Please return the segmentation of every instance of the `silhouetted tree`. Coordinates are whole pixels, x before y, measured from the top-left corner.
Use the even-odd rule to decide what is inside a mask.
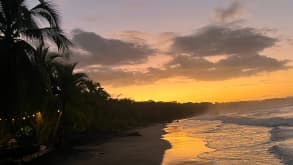
[[[51,3],[43,0],[40,0],[38,4],[34,7],[30,9],[26,6],[26,0],[0,0],[0,38],[1,44],[12,46],[14,45],[23,46],[23,48],[27,48],[26,51],[32,50],[32,46],[27,41],[36,41],[42,44],[46,38],[54,42],[60,50],[61,49],[66,50],[70,44],[70,42],[64,35],[59,25],[60,24],[59,19],[60,21],[59,15],[57,11]],[[48,23],[48,27],[43,27],[38,24],[38,20],[46,20]]]
[[[43,0],[35,1],[39,3],[35,7],[29,8],[26,4],[26,0],[0,0],[0,52],[2,60],[1,67],[1,71],[4,72],[3,76],[6,77],[6,81],[2,82],[5,89],[3,89],[2,93],[5,97],[4,103],[7,104],[2,106],[11,107],[6,109],[6,113],[11,113],[11,111],[18,111],[21,106],[22,98],[26,97],[28,92],[27,89],[31,82],[32,81],[39,81],[34,79],[35,75],[33,71],[32,61],[34,60],[35,47],[32,43],[43,44],[47,39],[53,41],[57,46],[59,50],[66,50],[71,43],[65,36],[59,25],[59,21],[60,19],[57,11],[51,3]],[[47,24],[39,24],[40,20],[46,20]]]
[[[87,92],[94,95],[93,97],[97,97],[99,99],[104,100],[108,100],[110,98],[110,94],[104,90],[105,89],[101,87],[100,83],[92,81],[93,80],[87,80],[85,83],[85,88],[86,92]]]
[[[40,99],[44,102],[39,102],[39,105],[43,103],[42,107],[43,106],[45,110],[48,107],[52,108],[52,106],[56,107],[52,109],[55,110],[57,109],[56,104],[56,97],[54,94],[54,75],[56,71],[56,67],[59,63],[55,59],[62,56],[61,54],[49,52],[49,48],[45,47],[43,46],[45,45],[40,45],[36,50],[35,52],[34,59],[33,63],[36,74],[37,73],[35,78],[37,81],[32,82],[34,86],[34,89],[30,90],[33,92],[37,92],[38,93],[37,98],[33,99],[35,100]],[[53,104],[53,105],[49,105],[49,104]]]
[[[66,104],[73,99],[76,94],[80,94],[80,93],[84,87],[85,83],[87,80],[87,75],[83,73],[75,73],[74,70],[75,66],[76,68],[76,64],[62,64],[58,63],[60,64],[56,64],[56,71],[53,76],[55,76],[53,78],[55,82],[55,91],[56,95],[58,95],[61,101],[61,106],[62,110],[66,110]]]

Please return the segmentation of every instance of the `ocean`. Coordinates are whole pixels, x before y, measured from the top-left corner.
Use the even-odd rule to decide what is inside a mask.
[[[248,107],[247,109],[243,108],[231,108],[228,110],[223,109],[214,111],[210,110],[207,114],[177,121],[171,123],[166,125],[164,139],[170,143],[172,147],[166,151],[163,160],[163,164],[169,165],[194,164],[236,165],[272,165],[293,164],[293,104],[286,104],[284,105],[259,108]]]

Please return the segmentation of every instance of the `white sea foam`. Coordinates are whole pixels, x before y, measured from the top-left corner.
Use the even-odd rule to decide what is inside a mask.
[[[214,149],[214,151],[200,154],[198,157],[203,160],[208,160],[217,164],[223,165],[228,164],[268,164],[272,165],[287,164],[293,164],[293,106],[275,106],[272,108],[254,109],[237,111],[238,110],[224,111],[224,110],[213,114],[196,117],[176,123],[192,136],[203,138],[207,143],[207,147]]]

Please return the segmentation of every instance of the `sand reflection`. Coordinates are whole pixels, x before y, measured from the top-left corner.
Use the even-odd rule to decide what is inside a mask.
[[[177,125],[170,123],[165,129],[166,133],[163,137],[163,139],[168,141],[172,146],[171,148],[165,151],[165,153],[162,165],[188,164],[193,164],[195,163],[204,164],[208,162],[202,162],[197,156],[202,153],[207,152],[213,151],[213,149],[211,149],[205,146],[206,143],[205,143],[203,139],[195,137],[189,136],[187,132],[184,129]]]

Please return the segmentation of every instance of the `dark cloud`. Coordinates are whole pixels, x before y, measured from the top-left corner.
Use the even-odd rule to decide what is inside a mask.
[[[72,58],[75,61],[79,61],[80,64],[84,66],[85,65],[97,64],[106,65],[114,65],[125,64],[140,63],[147,59],[149,55],[155,52],[155,50],[145,45],[133,43],[115,39],[110,39],[104,38],[100,36],[93,32],[87,32],[80,30],[73,30],[73,41],[76,47],[79,48],[79,51],[74,51],[74,54]]]
[[[108,66],[109,62],[102,61],[101,65],[95,68],[90,65],[83,67],[85,71],[94,79],[103,83],[103,84],[124,86],[127,85],[148,84],[163,79],[178,76],[184,77],[195,80],[212,81],[222,80],[255,75],[261,73],[287,69],[289,68],[287,60],[279,60],[268,56],[262,55],[263,50],[273,47],[278,40],[267,35],[262,31],[252,28],[243,27],[232,25],[223,24],[221,25],[210,25],[203,28],[192,35],[172,37],[173,43],[169,52],[172,57],[171,61],[165,64],[163,68],[148,68],[146,72],[136,72],[119,69]],[[125,43],[119,40],[103,39],[94,34],[89,34],[92,36],[88,36],[83,33],[87,39],[93,37],[93,39],[82,42],[82,39],[78,39],[80,47],[89,52],[97,52],[101,49],[108,46],[96,46],[98,43],[103,45],[103,42],[110,42],[112,46],[123,44],[122,45],[132,45],[130,47],[135,49],[137,48],[130,43]],[[123,55],[125,51],[132,52],[128,48],[114,48],[113,46],[114,51]],[[140,51],[145,52],[142,57],[146,57],[153,51],[146,47],[142,48],[149,51],[136,50],[136,53]],[[214,56],[223,55],[226,57],[213,62],[209,58]],[[102,54],[92,58],[94,62],[101,58]],[[131,61],[132,57],[136,60],[136,57],[126,56],[127,61]],[[83,43],[92,43],[89,45],[83,45]],[[109,56],[114,59],[115,56]],[[117,60],[115,64],[120,63]],[[102,42],[98,40],[106,40]],[[114,61],[118,59],[115,57]]]
[[[209,81],[230,79],[233,78],[254,75],[258,73],[265,72],[270,72],[284,69],[288,69],[287,62],[289,61],[282,61],[272,58],[264,56],[258,55],[250,56],[232,56],[226,59],[220,60],[219,62],[213,63],[201,58],[202,59],[197,59],[186,56],[187,57],[180,57],[181,59],[176,58],[172,63],[173,65],[176,64],[180,67],[169,69],[169,72],[182,75],[192,79],[199,80]]]
[[[279,70],[288,69],[288,61],[284,60],[280,60],[263,55],[261,55],[262,51],[268,48],[272,48],[278,40],[267,35],[263,32],[257,29],[238,26],[230,24],[222,24],[218,25],[210,25],[203,28],[193,34],[187,36],[183,36],[175,38],[172,49],[178,56],[168,65],[171,66],[180,66],[169,71],[172,72],[180,72],[180,74],[193,79],[200,80],[220,80],[229,79],[237,77],[249,76],[264,72],[270,72]],[[209,57],[216,56],[223,55],[227,58],[225,58],[216,62],[211,62],[206,59]]]
[[[287,60],[278,60],[270,57],[259,55],[255,54],[257,55],[245,56],[232,56],[226,59],[222,60],[215,64],[218,68],[231,68],[231,69],[240,71],[244,73],[247,72],[252,72],[250,73],[265,71],[271,71],[288,68],[286,66]]]
[[[241,28],[236,26],[230,25],[211,25],[200,29],[199,31],[191,35],[178,37],[176,38],[172,47],[173,52],[180,54],[188,54],[196,56],[212,56],[225,54],[230,55],[240,55],[238,54],[252,55],[265,49],[273,46],[278,40],[265,35],[253,28]]]
[[[149,68],[148,72],[143,73],[141,72],[129,72],[117,69],[107,68],[101,68],[97,70],[90,69],[88,72],[90,76],[95,78],[105,84],[110,84],[116,86],[136,85],[143,84],[147,84],[155,82],[159,80],[173,77],[177,76],[184,77],[195,80],[210,81],[214,81],[230,79],[240,77],[256,75],[256,74],[264,72],[270,72],[283,69],[287,69],[290,67],[286,66],[288,61],[281,61],[265,56],[256,55],[254,56],[246,56],[248,57],[235,56],[222,60],[216,63],[209,62],[209,61],[202,58],[195,58],[188,56],[178,56],[163,69],[153,68]]]
[[[265,49],[273,47],[278,40],[268,36],[264,33],[256,29],[237,26],[226,25],[222,24],[223,25],[210,25],[203,28],[197,32],[188,36],[179,37],[175,38],[172,50],[178,55],[168,65],[170,69],[166,69],[170,72],[198,80],[220,80],[229,79],[237,77],[249,76],[264,72],[270,72],[289,68],[287,60],[280,60],[262,55],[261,52]],[[207,60],[209,57],[223,55],[227,57],[216,62],[211,62]],[[174,68],[171,66],[179,66]]]
[[[228,7],[224,8],[219,8],[215,9],[216,18],[221,22],[225,22],[230,21],[237,18],[240,14],[241,16],[243,6],[241,2],[239,1],[241,0],[234,0]]]

